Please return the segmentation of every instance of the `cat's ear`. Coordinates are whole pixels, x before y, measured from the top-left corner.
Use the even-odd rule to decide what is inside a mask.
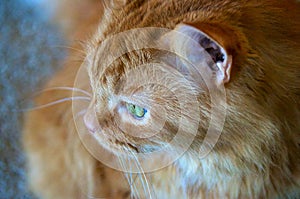
[[[232,47],[233,41],[230,39],[234,36],[229,34],[225,29],[220,28],[210,25],[205,24],[199,25],[194,25],[180,24],[176,26],[175,31],[185,35],[193,40],[187,41],[186,38],[188,37],[178,37],[174,36],[171,40],[172,46],[173,44],[177,51],[184,51],[183,53],[188,60],[192,60],[194,62],[206,62],[209,67],[201,70],[204,75],[210,77],[210,80],[215,82],[218,85],[224,84],[230,81],[230,75],[232,66],[233,58],[233,52]],[[206,56],[203,55],[205,51]]]

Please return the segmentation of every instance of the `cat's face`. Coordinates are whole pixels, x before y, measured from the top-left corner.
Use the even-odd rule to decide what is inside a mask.
[[[151,152],[159,149],[169,144],[180,131],[180,136],[175,147],[179,148],[191,143],[191,137],[198,136],[198,143],[204,137],[210,115],[209,111],[210,105],[209,88],[220,87],[229,80],[229,76],[232,58],[221,45],[195,27],[183,24],[179,24],[174,30],[169,29],[157,38],[157,43],[161,43],[173,52],[169,52],[158,49],[144,49],[126,53],[119,57],[111,64],[104,66],[99,51],[95,50],[91,56],[95,61],[88,67],[93,95],[93,99],[84,118],[87,127],[104,147],[116,153],[131,151],[137,153]],[[107,48],[107,52],[115,52],[121,43],[114,43]],[[181,59],[176,53],[186,57]],[[93,49],[102,48],[96,45]],[[131,45],[136,41],[130,40]]]
[[[103,74],[103,78],[99,79],[101,87],[95,87],[94,100],[91,107],[95,109],[95,114],[93,119],[87,118],[85,122],[101,141],[104,146],[116,152],[120,152],[126,149],[133,150],[137,152],[152,150],[160,144],[167,142],[172,133],[169,128],[172,127],[176,133],[176,126],[172,126],[177,122],[176,113],[179,105],[173,93],[168,90],[165,86],[156,84],[160,78],[166,78],[167,74],[157,67],[150,65],[138,66],[143,68],[131,70],[126,68],[121,62],[110,67],[113,72],[107,71]],[[169,77],[169,83],[173,83],[176,79]],[[164,131],[164,136],[159,135],[160,131]],[[148,84],[149,81],[154,83]]]

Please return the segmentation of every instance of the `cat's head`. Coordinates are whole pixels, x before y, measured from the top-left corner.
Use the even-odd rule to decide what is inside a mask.
[[[230,81],[230,76],[234,55],[243,50],[239,45],[243,38],[233,36],[236,32],[226,25],[218,23],[199,22],[191,16],[179,20],[175,17],[163,25],[155,22],[146,26],[156,26],[166,28],[165,30],[141,28],[131,34],[130,29],[139,28],[139,25],[122,21],[120,27],[112,27],[108,24],[102,25],[102,30],[96,34],[89,46],[90,60],[88,68],[93,94],[93,99],[85,116],[85,124],[103,146],[116,154],[128,150],[136,153],[151,152],[159,149],[173,141],[179,131],[183,134],[175,141],[182,143],[175,146],[188,148],[186,144],[199,146],[205,137],[211,121],[211,113],[212,103],[211,94],[221,88]],[[147,44],[157,43],[160,49]],[[116,18],[109,23],[115,23],[121,18]],[[114,57],[113,61],[108,61],[107,57]],[[216,125],[219,131],[223,127]],[[139,47],[140,43],[146,48]],[[120,14],[126,18],[130,17]]]
[[[172,142],[175,136],[180,132],[180,136],[175,139],[182,144],[174,144],[178,147],[190,148],[186,144],[191,145],[196,136],[198,146],[203,141],[211,118],[211,100],[211,92],[218,92],[220,88],[224,89],[224,84],[229,82],[232,63],[232,49],[228,48],[226,43],[219,38],[227,38],[223,29],[216,29],[209,25],[202,25],[205,27],[199,27],[195,24],[179,23],[173,29],[147,28],[130,31],[112,36],[94,48],[92,55],[94,59],[88,67],[93,93],[93,99],[85,116],[85,123],[90,132],[94,134],[102,145],[115,153],[130,150],[136,153],[151,152],[161,148]],[[156,43],[157,49],[153,45],[143,49],[137,46],[139,42],[146,46],[150,43]],[[116,55],[115,60],[109,61],[103,57]],[[118,53],[124,45],[127,52]],[[214,34],[210,32],[210,28],[215,29]],[[144,36],[134,35],[137,33]]]
[[[269,111],[264,110],[266,103],[258,99],[266,92],[271,93],[270,89],[266,91],[266,85],[273,82],[264,82],[267,66],[275,63],[268,58],[272,54],[262,53],[264,48],[260,45],[266,37],[254,37],[251,33],[255,34],[260,25],[253,22],[259,19],[266,26],[271,29],[270,25],[264,20],[263,9],[259,10],[256,16],[250,14],[252,10],[257,9],[257,5],[245,5],[244,18],[234,2],[218,3],[212,5],[210,1],[196,2],[183,1],[183,6],[180,1],[175,4],[156,1],[150,5],[129,3],[120,13],[114,12],[107,14],[100,29],[89,44],[88,51],[90,63],[88,68],[93,95],[93,99],[85,116],[85,124],[103,146],[116,153],[128,150],[137,153],[153,151],[170,143],[179,131],[183,132],[180,142],[184,145],[192,134],[193,138],[190,149],[199,149],[207,133],[211,120],[212,111],[217,105],[213,103],[214,99],[211,94],[215,89],[224,88],[226,92],[226,104],[221,104],[221,107],[227,107],[227,117],[224,126],[217,124],[212,124],[215,128],[222,131],[222,135],[211,135],[207,142],[209,148],[213,145],[210,141],[219,138],[218,142],[215,146],[214,151],[225,156],[234,156],[240,158],[232,158],[237,165],[246,159],[263,165],[270,151],[264,149],[273,147],[280,140],[277,128],[271,120],[273,116]],[[168,52],[161,49],[148,48],[132,50],[122,54],[112,63],[103,61],[108,57],[114,56],[120,48],[133,48],[143,42],[148,43],[160,43],[180,55]],[[145,35],[145,41],[131,36],[113,40],[107,45],[106,40],[135,28],[139,28],[141,35]],[[143,33],[143,28],[152,26],[169,29],[163,34]],[[194,125],[197,124],[197,129],[194,135]],[[193,63],[200,63],[195,68]],[[149,13],[149,7],[154,9]],[[102,58],[103,52],[106,56]],[[185,128],[181,128],[181,123]],[[149,37],[153,40],[148,41]],[[180,143],[176,146],[181,147]]]

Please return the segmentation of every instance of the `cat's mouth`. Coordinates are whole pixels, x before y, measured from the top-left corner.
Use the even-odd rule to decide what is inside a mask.
[[[105,136],[101,135],[97,137],[101,145],[109,151],[117,155],[123,154],[127,155],[129,153],[127,152],[134,153],[141,153],[141,148],[137,146],[134,144],[115,138],[108,138]]]
[[[115,142],[116,144],[117,145],[122,146],[132,150],[133,151],[137,153],[140,153],[140,148],[134,145],[133,144],[118,140],[117,138]]]

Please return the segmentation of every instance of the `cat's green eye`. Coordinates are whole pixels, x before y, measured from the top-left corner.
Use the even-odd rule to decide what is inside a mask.
[[[147,111],[146,109],[131,103],[126,103],[126,107],[127,109],[130,113],[131,114],[135,117],[138,118],[143,118],[145,115]]]

